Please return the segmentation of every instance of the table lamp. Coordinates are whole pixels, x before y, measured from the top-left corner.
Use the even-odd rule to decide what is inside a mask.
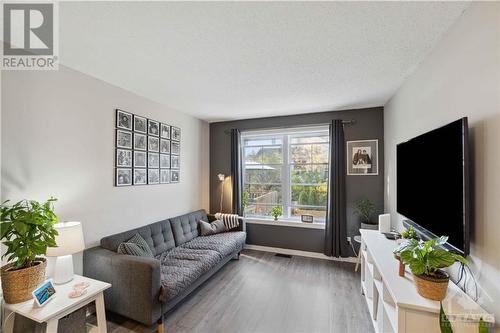
[[[80,222],[64,222],[55,224],[54,226],[58,233],[55,239],[57,247],[48,247],[46,255],[48,257],[56,257],[53,269],[53,275],[52,277],[55,284],[63,284],[72,280],[74,276],[73,263],[73,254],[84,250],[85,246],[83,236],[82,226]]]

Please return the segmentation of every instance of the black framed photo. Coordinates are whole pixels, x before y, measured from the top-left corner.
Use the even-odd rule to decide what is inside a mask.
[[[171,142],[171,154],[175,155],[179,155],[180,153],[180,142],[172,141]]]
[[[172,126],[171,129],[171,139],[173,140],[180,141],[181,137],[181,129],[177,127]]]
[[[378,175],[378,140],[367,140],[347,141],[347,175]]]
[[[134,131],[137,132],[146,134],[147,132],[147,120],[146,118],[135,115],[134,116]]]
[[[117,148],[121,148],[132,149],[132,132],[130,132],[122,130],[116,130],[116,146]]]
[[[313,215],[301,215],[301,221],[305,223],[313,223],[314,217]]]
[[[148,135],[157,136],[159,136],[159,122],[148,119]]]
[[[171,161],[170,166],[172,169],[179,169],[180,167],[180,158],[181,157],[172,155],[171,157]]]
[[[146,185],[147,183],[147,169],[134,169],[133,172],[133,185]]]
[[[172,183],[176,183],[180,181],[180,175],[179,170],[170,170],[170,182]]]
[[[147,148],[147,136],[144,134],[134,133],[134,149],[137,150],[141,150],[145,151]]]
[[[160,139],[160,152],[163,153],[170,153],[170,140],[162,139]]]
[[[132,185],[132,169],[130,168],[117,168],[116,171],[116,186],[127,186]]]
[[[116,149],[116,167],[132,167],[132,150],[122,149]]]
[[[160,154],[160,168],[170,168],[170,155],[166,154]]]
[[[132,114],[119,109],[116,109],[116,127],[120,129],[131,130],[132,130]]]
[[[154,137],[148,136],[148,151],[157,152],[159,152],[159,139],[158,137]]]
[[[170,183],[170,170],[168,169],[160,169],[160,183],[162,184],[166,184]]]
[[[168,139],[170,139],[170,136],[171,126],[167,125],[168,124],[161,123],[161,138]]]
[[[133,163],[134,168],[146,168],[147,164],[147,157],[146,152],[142,151],[134,151],[133,158],[134,156]]]
[[[148,169],[148,184],[159,184],[159,169]]]
[[[158,153],[154,153],[148,152],[148,168],[159,168],[159,155]]]

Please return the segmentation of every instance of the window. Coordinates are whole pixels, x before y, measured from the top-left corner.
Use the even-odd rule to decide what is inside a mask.
[[[302,214],[313,215],[316,222],[324,222],[326,214],[328,174],[329,136],[328,127],[322,126],[320,127],[297,128],[282,130],[252,131],[242,133],[242,139],[243,192],[242,197],[245,208],[244,213],[246,217],[270,217],[270,212],[274,206],[281,206],[284,212],[282,218],[299,221]]]

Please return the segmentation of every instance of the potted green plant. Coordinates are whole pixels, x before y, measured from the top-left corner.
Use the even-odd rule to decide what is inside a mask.
[[[466,259],[460,255],[448,251],[441,246],[448,241],[448,236],[442,236],[426,241],[411,239],[400,245],[401,248],[399,254],[403,263],[409,266],[415,278],[415,283],[419,294],[426,298],[439,301],[445,298],[449,279],[449,275],[441,269],[450,266],[456,262],[467,263]]]
[[[274,206],[271,211],[271,216],[273,216],[275,221],[279,220],[278,219],[278,217],[282,216],[283,212],[283,210],[281,206]]]
[[[360,220],[361,225],[361,229],[370,229],[374,230],[378,229],[378,223],[373,221],[373,216],[375,209],[375,204],[369,199],[364,198],[359,200],[355,203],[354,210],[354,214],[358,216]]]
[[[417,233],[413,227],[414,226],[409,226],[409,228],[402,232],[401,235],[403,239],[418,239]]]
[[[8,206],[9,201],[3,202],[0,206],[0,238],[7,249],[1,258],[7,258],[8,264],[1,268],[1,281],[4,299],[8,303],[19,303],[32,298],[31,292],[45,280],[46,259],[37,256],[46,254],[47,247],[56,247],[55,237],[57,232],[54,226],[58,219],[53,210],[53,204],[57,199],[51,198],[43,203],[32,200],[23,200]]]

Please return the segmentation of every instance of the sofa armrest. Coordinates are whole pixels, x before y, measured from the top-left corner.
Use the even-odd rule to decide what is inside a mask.
[[[83,275],[89,277],[110,283],[113,286],[105,292],[105,299],[106,309],[148,325],[155,323],[162,315],[159,297],[161,286],[160,261],[156,259],[119,254],[101,247],[96,247],[85,250],[83,256]]]
[[[246,224],[245,219],[244,217],[240,217],[239,220],[239,225],[231,230],[232,231],[242,231],[246,232]],[[208,222],[212,222],[216,220],[215,215],[213,214],[207,214],[208,220]]]

